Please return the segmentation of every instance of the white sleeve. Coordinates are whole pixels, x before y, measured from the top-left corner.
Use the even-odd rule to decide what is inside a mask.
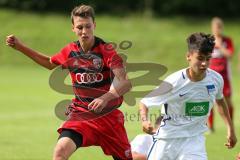
[[[151,135],[143,134],[141,135],[137,135],[131,142],[131,149],[134,153],[135,152],[147,155],[148,151],[152,144],[153,140]]]
[[[141,100],[141,103],[145,104],[148,107],[156,106],[159,107],[163,104],[166,103],[171,95],[171,91],[173,87],[172,88],[172,84],[167,81],[166,82],[167,78],[166,80],[162,82],[160,86],[159,86],[151,92]]]
[[[167,96],[158,96],[154,97],[146,97],[141,100],[141,103],[145,104],[148,108],[154,106],[159,107],[163,104],[166,103],[167,99]]]

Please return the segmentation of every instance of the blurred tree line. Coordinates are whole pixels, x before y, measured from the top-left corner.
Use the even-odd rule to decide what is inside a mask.
[[[213,16],[217,15],[220,16],[239,16],[240,14],[239,10],[240,10],[240,0],[0,0],[0,7],[12,8],[21,10],[44,11],[54,11],[66,13],[70,14],[69,13],[74,6],[81,4],[88,4],[92,5],[95,9],[97,13],[103,13],[124,14],[128,13],[135,12],[145,13],[151,15],[153,14],[158,15],[174,15],[178,14],[187,15]]]

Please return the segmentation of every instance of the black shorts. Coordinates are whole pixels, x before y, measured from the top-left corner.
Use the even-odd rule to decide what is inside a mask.
[[[71,139],[75,144],[77,149],[78,148],[82,146],[83,139],[83,136],[79,133],[73,130],[69,129],[63,129],[58,139],[62,138],[63,137],[67,137]]]

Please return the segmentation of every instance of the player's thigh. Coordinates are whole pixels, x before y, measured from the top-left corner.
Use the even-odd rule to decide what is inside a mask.
[[[68,137],[63,137],[59,139],[55,147],[54,152],[54,157],[61,156],[63,156],[67,158],[71,156],[73,152],[77,149],[76,145],[72,139]]]
[[[177,160],[207,160],[207,155],[205,147],[205,137],[202,135],[198,135],[200,136],[189,137],[187,141],[182,148],[182,150],[180,154],[179,155]]]

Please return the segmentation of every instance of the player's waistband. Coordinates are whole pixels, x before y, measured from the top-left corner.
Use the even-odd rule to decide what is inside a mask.
[[[103,113],[107,113],[112,111],[120,107],[121,105],[122,104],[118,104],[114,105],[110,107],[110,106],[105,108],[103,112]],[[88,107],[86,105],[77,103],[78,102],[72,102],[72,103],[75,107],[80,108],[85,110],[90,111]]]
[[[82,104],[76,103],[78,102],[73,102],[73,105],[76,107],[82,108],[88,110],[89,110],[88,107]]]

